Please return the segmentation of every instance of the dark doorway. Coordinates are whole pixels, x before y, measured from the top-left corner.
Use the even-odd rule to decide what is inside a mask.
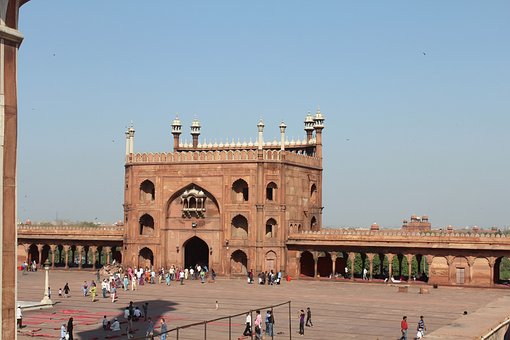
[[[189,239],[186,243],[184,247],[184,252],[185,252],[184,256],[185,260],[184,262],[186,268],[194,267],[197,265],[204,266],[206,265],[209,269],[209,248],[206,242],[196,236]]]
[[[300,271],[302,276],[305,276],[314,277],[315,268],[315,262],[313,256],[310,252],[306,251],[301,254],[300,261]]]

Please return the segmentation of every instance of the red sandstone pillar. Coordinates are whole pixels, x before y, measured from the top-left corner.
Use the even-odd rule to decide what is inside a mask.
[[[371,281],[373,278],[373,261],[374,255],[373,253],[369,253],[368,252],[367,257],[369,260],[369,280]]]
[[[42,254],[43,246],[42,244],[37,244],[38,254],[38,267],[42,268],[43,266]]]
[[[90,246],[88,250],[92,252],[92,269],[95,270],[96,268],[96,260],[97,246]]]
[[[494,269],[496,258],[494,257],[490,257],[488,258],[489,262],[491,276],[490,274],[490,287],[494,287],[494,273],[495,267]]]
[[[55,253],[57,246],[55,245],[50,245],[50,250],[52,255],[51,258],[51,269],[54,269],[55,267]]]
[[[391,282],[391,278],[393,277],[392,266],[393,262],[394,254],[387,254],[388,260],[388,276],[389,274],[388,282]]]
[[[64,244],[63,249],[65,253],[65,269],[69,269],[69,257],[70,245],[65,245]]]
[[[455,258],[456,257],[449,255],[451,256],[446,256],[446,258],[448,266],[448,284],[451,285],[452,281],[451,279],[453,275],[452,271],[453,267],[452,265]]]
[[[332,273],[331,278],[334,279],[335,279],[336,265],[336,259],[337,257],[336,253],[334,253],[331,255],[332,263]]]
[[[78,252],[78,261],[79,259],[78,269],[82,269],[83,252],[83,247],[82,245],[78,245],[76,248]]]
[[[107,247],[103,247],[103,249],[106,254],[106,261],[105,265],[111,264],[110,263],[111,259],[111,256],[112,248],[108,246]]]
[[[355,258],[355,254],[354,252],[350,252],[349,254],[349,258],[351,262],[351,269],[350,278],[353,282],[354,280],[354,266]]]
[[[413,255],[411,254],[407,254],[406,256],[408,264],[408,283],[411,283],[412,281],[412,261]]]

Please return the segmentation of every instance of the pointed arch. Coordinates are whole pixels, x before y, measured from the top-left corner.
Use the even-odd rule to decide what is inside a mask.
[[[277,199],[277,191],[278,187],[276,183],[274,182],[269,182],[267,186],[266,187],[266,200],[269,201],[276,201]]]
[[[155,200],[155,187],[153,182],[147,179],[140,184],[140,202],[145,203],[149,203]]]
[[[232,187],[232,202],[235,203],[240,203],[247,202],[249,199],[249,187],[247,182],[243,179],[240,178],[233,182]]]
[[[231,238],[234,239],[247,239],[249,234],[248,223],[248,221],[246,217],[240,214],[238,214],[232,219],[231,226]]]
[[[270,218],[266,221],[265,236],[267,238],[272,238],[276,237],[277,222],[276,221],[274,218]]]
[[[311,186],[310,193],[310,202],[314,204],[317,203],[317,193],[318,193],[316,184],[314,182]]]
[[[138,260],[138,267],[147,267],[149,268],[154,265],[154,255],[152,250],[148,247],[144,247],[139,251]]]
[[[204,187],[191,182],[185,186],[180,188],[172,194],[166,203],[166,218],[179,218],[186,217],[190,218],[192,217],[203,218],[220,217],[220,206],[214,195]],[[182,200],[182,195],[187,192],[190,193],[191,191],[196,192],[196,195],[188,195],[186,199]],[[195,203],[191,202],[194,207],[190,212],[189,205],[192,198],[193,198]]]
[[[140,235],[151,235],[154,233],[155,229],[154,218],[149,214],[145,214],[140,217],[139,222],[139,229]]]
[[[232,253],[230,260],[231,264],[231,274],[236,275],[246,275],[248,271],[247,270],[248,259],[246,253],[239,249]]]

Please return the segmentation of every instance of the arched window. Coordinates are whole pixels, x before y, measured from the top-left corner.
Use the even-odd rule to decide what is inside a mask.
[[[266,200],[271,201],[275,201],[276,199],[277,185],[273,182],[271,182],[267,185],[266,190]]]
[[[312,184],[310,194],[310,199],[311,203],[317,203],[317,188],[316,184]]]
[[[147,203],[151,202],[155,200],[155,187],[153,183],[149,180],[146,180],[141,183],[140,188],[140,201],[143,203]]]
[[[231,232],[231,237],[234,239],[247,239],[248,237],[248,223],[247,219],[243,216],[241,215],[237,215],[232,219]]]
[[[272,218],[271,218],[267,220],[266,224],[265,237],[268,238],[272,238],[276,236],[276,220]]]
[[[319,228],[316,217],[314,215],[311,219],[310,226],[310,230],[313,231],[318,231],[319,229]]]
[[[233,183],[232,188],[232,201],[235,202],[240,203],[248,201],[249,197],[249,190],[248,183],[242,179],[238,179]]]
[[[140,231],[140,235],[149,235],[153,234],[154,230],[154,221],[153,217],[148,214],[145,214],[140,217],[139,222]]]

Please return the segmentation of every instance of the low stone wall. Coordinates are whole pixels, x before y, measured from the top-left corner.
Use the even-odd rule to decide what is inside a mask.
[[[510,338],[510,319],[506,319],[506,320],[493,329],[489,332],[481,337],[480,339],[483,340],[505,340]]]

